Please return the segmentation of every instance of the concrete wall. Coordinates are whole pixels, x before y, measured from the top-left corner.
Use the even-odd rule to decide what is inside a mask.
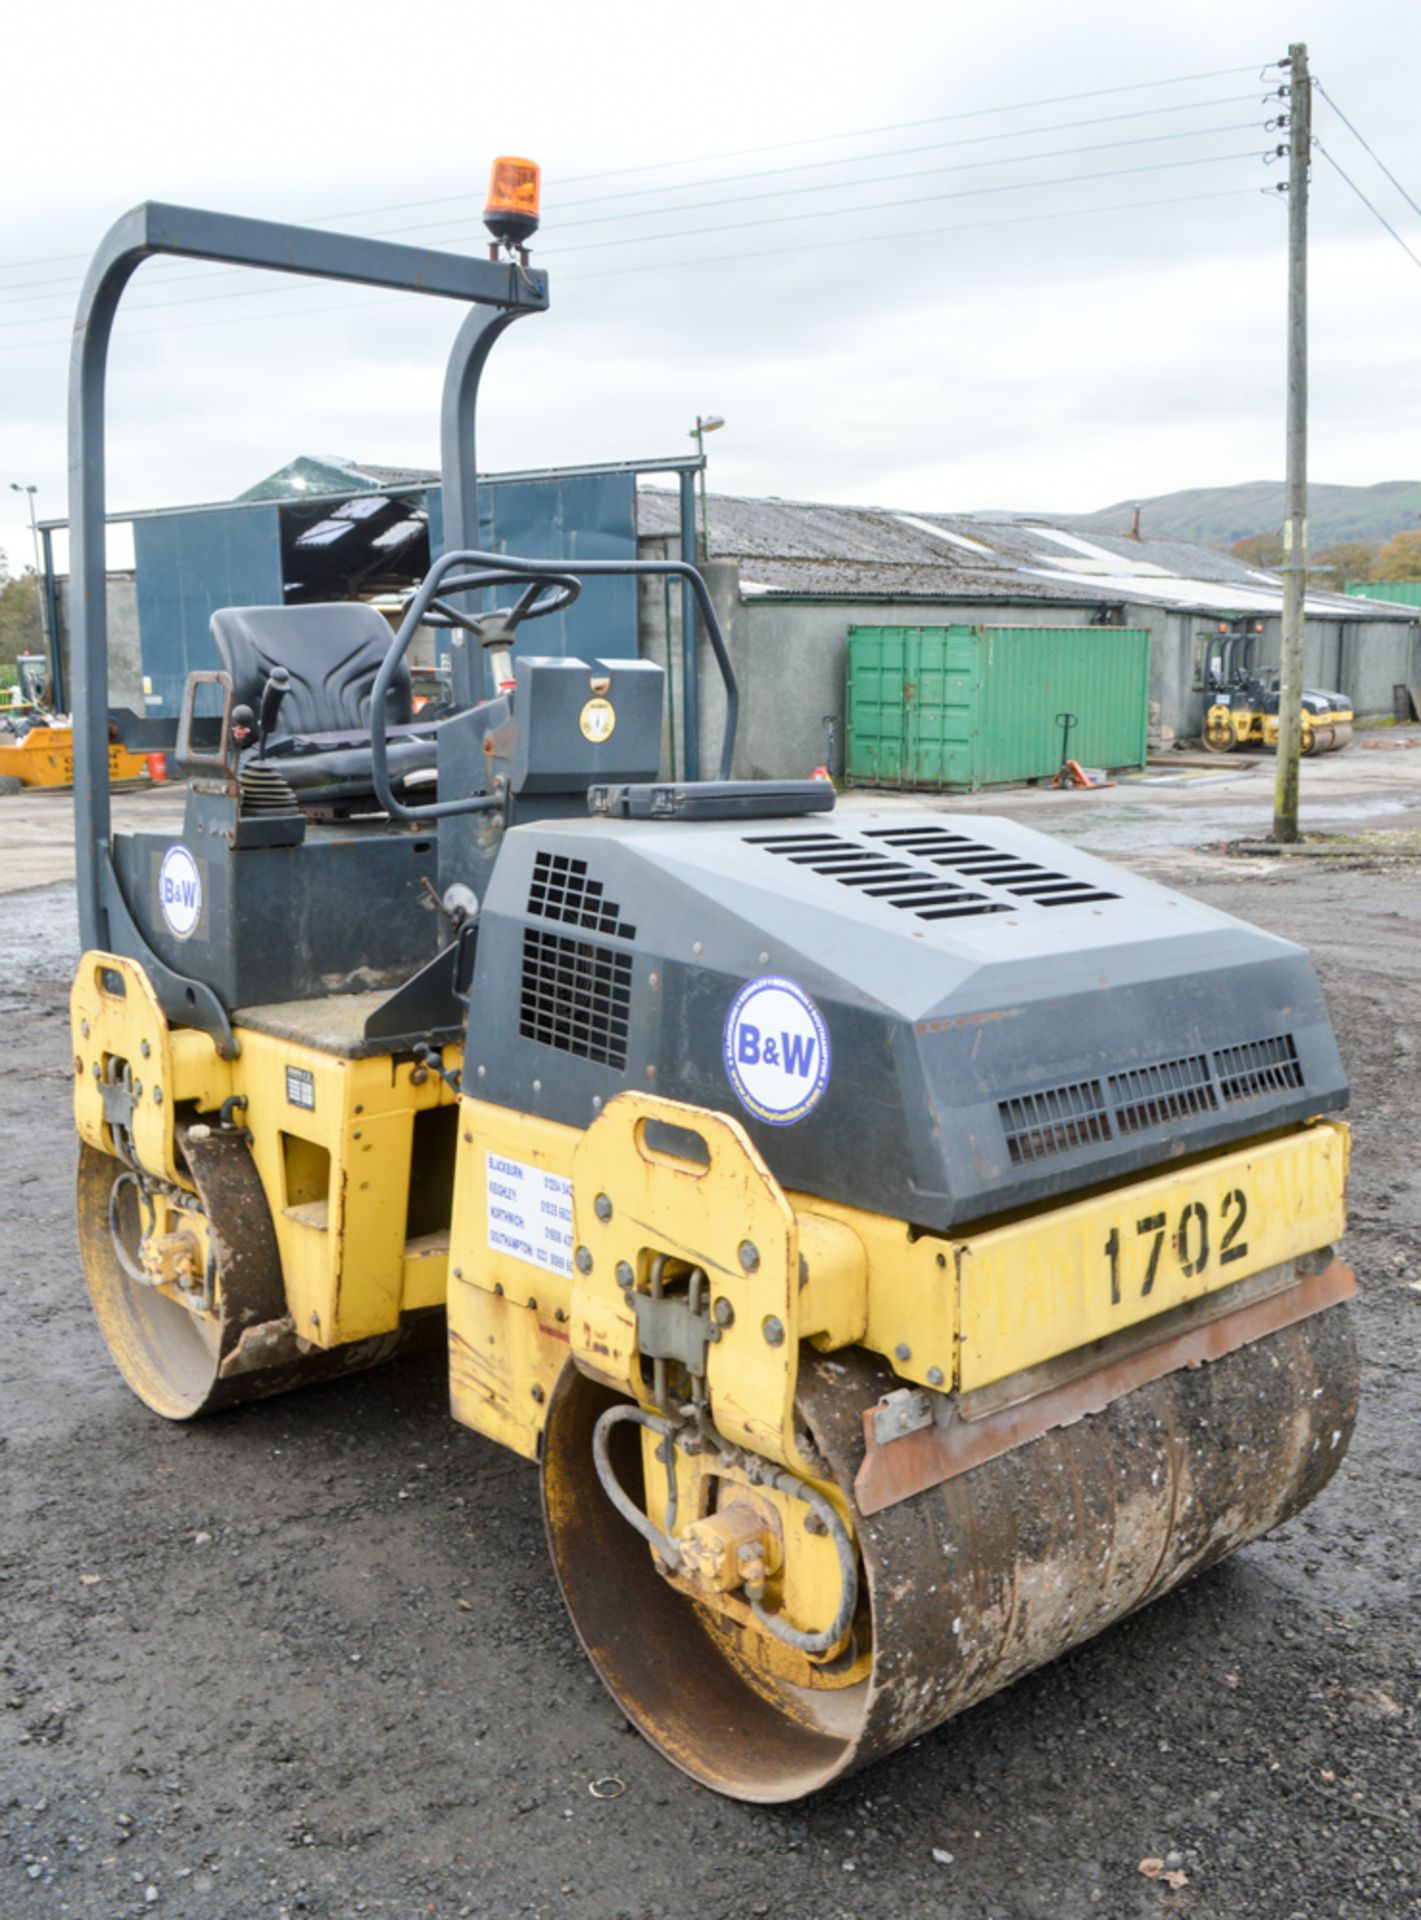
[[[1089,626],[1092,609],[1048,607],[1035,603],[938,606],[876,603],[750,602],[741,608],[742,624],[748,630],[741,651],[745,657],[743,709],[736,769],[746,777],[806,777],[820,764],[829,764],[828,720],[832,720],[834,743],[831,771],[837,778],[843,773],[845,684],[848,628],[858,625],[895,626],[978,624],[1025,627]]]
[[[808,777],[821,764],[840,776],[844,757],[844,696],[848,630],[853,625],[926,625],[976,623],[1023,626],[1089,625],[1091,609],[1018,605],[912,606],[902,603],[741,600],[737,563],[712,560],[703,568],[741,688],[734,775],[739,778]],[[724,716],[724,694],[709,647],[702,644],[699,662],[700,753],[702,778],[716,773]],[[666,663],[666,624],[660,586],[643,584],[640,610],[642,655]],[[680,597],[676,592],[671,609],[671,657],[674,669],[679,771],[685,772],[679,745],[682,716]],[[664,542],[642,541],[642,557],[660,557]],[[670,773],[668,739],[662,772]],[[833,722],[832,758],[826,719]]]
[[[1391,714],[1393,687],[1398,684],[1416,684],[1421,678],[1421,622],[1378,619],[1359,621],[1309,621],[1304,673],[1308,684],[1327,689],[1337,688],[1349,694],[1358,714]]]
[[[1306,623],[1304,647],[1304,682],[1309,687],[1343,692],[1359,716],[1392,714],[1394,684],[1417,684],[1421,677],[1421,622],[1381,619],[1344,620],[1311,616]],[[1218,622],[1206,615],[1168,614],[1170,631],[1152,661],[1152,697],[1165,699],[1164,718],[1174,721],[1182,734],[1197,734],[1202,727],[1206,700],[1194,685],[1199,639],[1216,633]],[[1259,667],[1277,667],[1281,656],[1281,616],[1264,616],[1255,658]],[[1146,609],[1131,607],[1129,624],[1145,624]]]

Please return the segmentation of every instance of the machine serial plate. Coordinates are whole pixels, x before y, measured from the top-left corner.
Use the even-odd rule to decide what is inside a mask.
[[[1335,1242],[1343,1232],[1347,1137],[1344,1127],[1327,1124],[1171,1174],[1159,1176],[976,1237],[960,1245],[960,1387],[968,1392]]]

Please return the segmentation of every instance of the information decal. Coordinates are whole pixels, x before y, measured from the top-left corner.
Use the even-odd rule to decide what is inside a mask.
[[[728,1013],[724,1031],[724,1061],[727,1075],[741,1103],[752,1115],[774,1126],[789,1126],[801,1121],[815,1108],[827,1087],[831,1065],[831,1049],[826,1022],[812,999],[790,979],[770,976],[748,983],[736,997]]]
[[[287,1064],[285,1068],[286,1094],[288,1103],[308,1111],[315,1111],[315,1079],[312,1071]]]
[[[487,1214],[487,1244],[491,1251],[517,1259],[540,1270],[571,1277],[573,1238],[572,1186],[569,1179],[489,1151],[486,1156]]]

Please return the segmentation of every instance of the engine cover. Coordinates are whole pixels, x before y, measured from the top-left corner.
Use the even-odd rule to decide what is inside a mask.
[[[583,1128],[615,1093],[634,1086],[736,1115],[783,1186],[945,1230],[1342,1108],[1348,1087],[1317,981],[1303,949],[1014,823],[989,817],[857,808],[821,819],[694,823],[597,819],[532,823],[507,834],[482,908],[465,1079],[479,1098]]]

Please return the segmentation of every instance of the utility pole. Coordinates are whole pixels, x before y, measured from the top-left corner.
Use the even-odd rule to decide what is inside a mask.
[[[1306,44],[1297,42],[1289,48],[1289,212],[1287,350],[1286,495],[1284,531],[1284,585],[1273,841],[1293,844],[1299,837],[1298,824],[1307,550],[1307,223],[1311,125],[1311,85]]]
[[[47,604],[45,592],[35,505],[36,485],[11,482],[9,488],[27,498],[29,517],[33,548],[35,589],[39,604],[42,639],[46,654],[52,661]]]
[[[704,434],[718,430],[725,425],[724,417],[712,414],[705,416],[697,416],[696,423],[689,436],[696,441],[698,455],[702,462],[699,476],[700,518],[699,558],[703,561],[710,557],[706,471],[704,464],[705,455]]]

